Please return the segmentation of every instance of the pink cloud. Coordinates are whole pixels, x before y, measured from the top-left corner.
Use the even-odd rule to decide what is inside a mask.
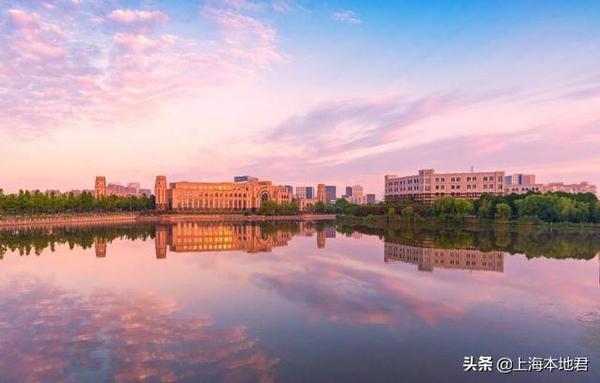
[[[132,10],[133,9],[115,9],[108,16],[109,19],[117,23],[129,25],[134,24],[144,24],[149,25],[168,22],[169,18],[168,14],[160,11]]]
[[[15,9],[11,9],[8,13],[10,21],[14,25],[19,28],[26,28],[39,27],[41,21],[39,14],[33,13],[29,13],[19,10]]]
[[[257,64],[263,65],[275,61],[281,60],[282,56],[277,50],[276,46],[277,40],[277,35],[274,29],[265,23],[254,17],[242,14],[235,11],[210,7],[205,7],[204,13],[214,21],[220,28],[226,45],[227,53],[231,58],[238,60],[248,60]]]
[[[155,10],[116,9],[109,12],[100,8],[69,8],[68,16],[63,17],[61,8],[42,8],[37,12],[13,9],[6,13],[6,20],[0,20],[0,89],[6,90],[7,95],[0,103],[0,129],[6,131],[12,136],[28,137],[51,129],[73,126],[83,121],[102,125],[118,118],[124,121],[157,110],[161,103],[196,94],[209,86],[216,86],[252,76],[259,70],[278,59],[275,30],[257,19],[231,11],[217,11],[200,15],[215,23],[221,34],[218,40],[184,38],[168,32],[157,34],[152,27],[168,22],[169,17],[166,13]]]
[[[142,34],[117,33],[113,37],[113,43],[120,48],[130,51],[139,52],[147,50],[159,50],[167,48],[176,43],[177,37],[173,35],[164,35],[154,39],[151,38]]]

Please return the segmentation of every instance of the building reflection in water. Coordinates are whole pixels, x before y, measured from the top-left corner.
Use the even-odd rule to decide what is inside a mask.
[[[384,245],[384,259],[386,263],[399,262],[403,262],[417,265],[419,271],[432,271],[436,268],[477,270],[503,272],[504,258],[504,252],[500,251],[496,251],[484,252],[475,248],[460,248],[456,249],[436,248],[426,244],[420,246],[416,246],[386,242]]]
[[[172,225],[156,227],[155,240],[156,256],[159,260],[166,258],[168,250],[173,252],[236,251],[245,251],[249,253],[270,252],[275,247],[287,246],[294,233],[288,231],[243,223],[222,223],[218,224],[212,223],[185,222]],[[325,248],[326,238],[335,238],[335,228],[327,228],[323,230],[317,230],[317,248]],[[316,232],[311,224],[299,223],[297,229],[297,233],[311,236]]]
[[[94,244],[96,257],[101,258],[102,258],[106,257],[107,243],[107,242],[106,238],[96,237],[95,236]]]
[[[249,253],[270,252],[273,248],[287,246],[294,235],[311,237],[316,233],[316,240],[317,248],[324,248],[326,244],[326,238],[336,238],[336,230],[332,227],[316,229],[312,223],[304,222],[297,223],[291,227],[281,227],[266,225],[262,226],[245,223],[217,223],[195,222],[183,222],[171,225],[159,225],[155,227],[155,251],[157,259],[166,259],[168,251],[179,253],[186,252],[245,251]],[[94,245],[96,257],[102,258],[106,257],[108,240],[101,236],[94,236]]]

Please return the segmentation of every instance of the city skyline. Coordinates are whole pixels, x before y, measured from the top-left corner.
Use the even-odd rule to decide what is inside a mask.
[[[509,173],[536,173],[539,182],[600,183],[600,72],[597,65],[600,59],[600,4],[592,1],[513,2],[487,1],[372,4],[362,2],[264,1],[241,0],[172,2],[117,1],[97,3],[66,1],[9,1],[0,6],[0,125],[0,187],[9,193],[22,189],[88,189],[96,173],[117,180],[136,180],[148,188],[158,173],[175,180],[229,180],[234,174],[249,174],[285,185],[336,185],[338,191],[357,182],[379,197],[383,196],[383,174],[413,174],[416,169],[433,168],[441,172],[502,169]]]

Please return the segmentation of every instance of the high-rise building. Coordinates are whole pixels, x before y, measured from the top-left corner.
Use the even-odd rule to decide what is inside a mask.
[[[363,187],[360,185],[354,185],[352,186],[346,186],[346,194],[344,194],[348,197],[352,196],[356,196],[358,197],[363,195]]]
[[[311,186],[297,186],[296,189],[296,198],[299,199],[313,199],[314,192],[314,188]]]
[[[505,176],[505,184],[508,185],[531,185],[535,184],[535,175],[533,174],[527,174],[517,173],[511,175]]]
[[[103,176],[97,176],[95,180],[95,194],[96,198],[101,198],[105,197],[107,193],[106,184],[106,178]]]
[[[295,194],[293,192],[293,186],[291,185],[284,185],[285,189],[287,190],[290,195],[291,195]]]
[[[335,203],[336,198],[337,200],[336,186],[332,185],[326,185],[325,187],[326,201],[328,203]]]
[[[504,171],[474,172],[435,173],[434,169],[421,169],[417,175],[400,177],[396,175],[385,175],[385,200],[400,198],[414,198],[429,201],[446,196],[458,198],[475,199],[479,198],[482,194],[503,195],[504,191]]]

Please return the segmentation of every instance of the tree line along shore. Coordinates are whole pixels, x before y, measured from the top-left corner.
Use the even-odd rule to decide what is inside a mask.
[[[470,200],[448,197],[440,198],[430,203],[411,199],[401,199],[373,204],[359,205],[352,204],[344,199],[337,199],[334,204],[316,203],[303,212],[307,213],[335,214],[351,217],[361,217],[376,216],[394,220],[398,219],[416,221],[431,219],[462,220],[469,218],[502,221],[524,220],[541,222],[600,223],[600,203],[595,195],[591,193],[568,194],[569,193],[534,193],[497,196],[486,194],[475,200]],[[18,193],[6,194],[0,188],[0,216],[31,216],[48,215],[114,213],[135,212],[139,214],[156,214],[154,196],[128,197],[108,196],[97,200],[90,192],[62,194],[43,193],[38,191],[19,191]],[[278,204],[273,201],[265,201],[257,211],[244,213],[270,216],[281,215],[296,215],[300,213],[298,205],[295,201]],[[222,214],[227,212],[212,212]]]

